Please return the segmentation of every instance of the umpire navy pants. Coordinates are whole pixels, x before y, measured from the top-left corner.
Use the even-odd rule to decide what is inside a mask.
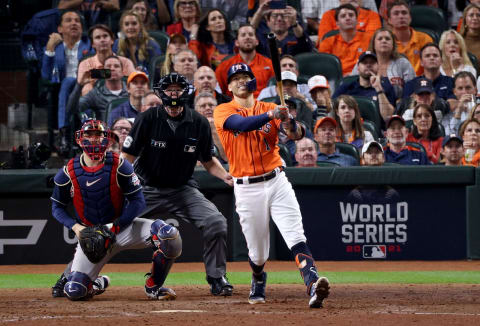
[[[158,188],[147,186],[143,186],[143,193],[146,201],[147,209],[138,217],[159,219],[166,211],[193,224],[202,231],[204,243],[203,257],[207,276],[214,278],[218,278],[226,275],[227,227],[227,222],[225,217],[221,214],[213,203],[206,199],[202,193],[195,187],[188,185],[184,185],[176,188]]]

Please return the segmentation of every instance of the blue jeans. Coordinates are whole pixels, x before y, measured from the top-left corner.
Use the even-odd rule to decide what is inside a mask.
[[[58,110],[58,128],[62,128],[69,125],[69,116],[67,116],[66,108],[69,97],[76,83],[76,78],[71,77],[67,77],[62,80],[60,89],[59,93]]]

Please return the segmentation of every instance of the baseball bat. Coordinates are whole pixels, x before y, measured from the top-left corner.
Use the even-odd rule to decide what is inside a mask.
[[[267,36],[270,51],[272,64],[274,70],[276,82],[278,89],[278,94],[280,98],[280,101],[282,106],[286,106],[284,97],[282,77],[281,78],[280,60],[279,53],[276,40],[274,33],[269,33]]]

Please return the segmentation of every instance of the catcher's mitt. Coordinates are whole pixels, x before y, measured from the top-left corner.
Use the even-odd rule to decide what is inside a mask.
[[[107,226],[103,225],[97,225],[95,226],[87,227],[80,232],[80,240],[79,238],[80,245],[84,253],[87,257],[92,263],[97,263],[103,259],[106,255],[109,250],[115,242],[115,235]]]

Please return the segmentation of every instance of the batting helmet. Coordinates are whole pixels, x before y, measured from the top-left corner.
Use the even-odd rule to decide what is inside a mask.
[[[255,75],[253,73],[251,69],[247,64],[243,63],[236,63],[231,66],[228,71],[227,83],[230,83],[232,77],[237,74],[240,73],[244,73],[248,75],[252,80],[247,83],[247,87],[250,92],[252,92],[256,90],[257,86]]]
[[[93,160],[102,160],[104,156],[106,151],[112,140],[112,134],[105,123],[99,120],[86,120],[80,130],[76,131],[75,136],[77,142],[84,152]],[[99,137],[92,143],[91,139],[87,139],[87,137]]]
[[[187,102],[188,98],[189,84],[187,80],[184,76],[179,74],[175,72],[173,72],[164,76],[160,80],[153,88],[156,93],[161,99],[164,106],[183,106]],[[174,84],[176,84],[181,87],[183,91],[181,95],[177,98],[173,98],[167,95],[165,91],[169,86]]]

